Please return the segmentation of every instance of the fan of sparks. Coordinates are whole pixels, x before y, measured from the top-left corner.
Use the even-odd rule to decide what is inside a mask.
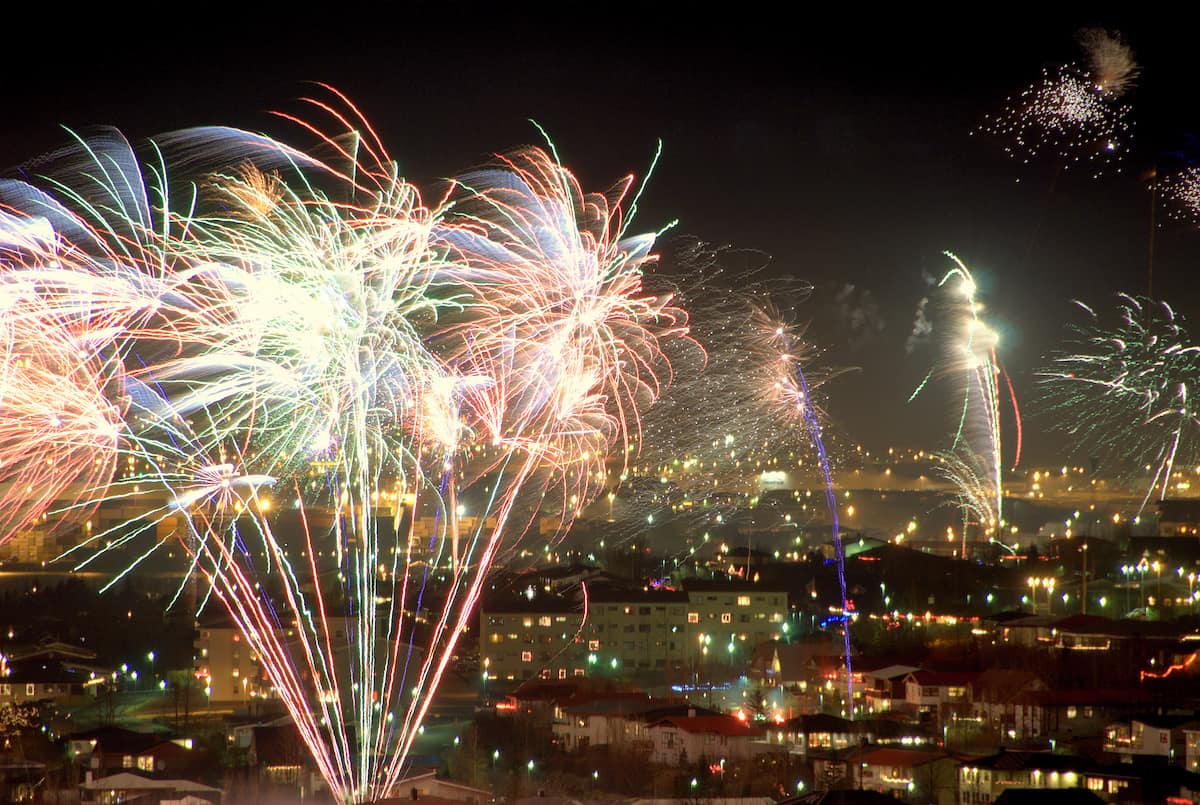
[[[604,485],[607,456],[628,457],[644,407],[655,400],[668,373],[660,341],[684,334],[686,319],[669,298],[641,287],[655,237],[626,233],[632,178],[603,193],[587,193],[551,151],[526,147],[456,179],[438,203],[428,206],[348,100],[311,100],[332,128],[294,117],[318,142],[307,153],[262,136],[218,127],[170,133],[136,148],[114,131],[93,132],[26,169],[29,181],[0,181],[0,541],[23,529],[92,516],[71,553],[81,565],[120,548],[142,560],[169,545],[186,549],[193,577],[206,580],[197,602],[227,610],[288,711],[335,797],[344,802],[372,800],[390,793],[493,562],[532,527],[562,531]],[[138,509],[137,521],[103,519],[106,503]]]
[[[697,534],[722,526],[728,516],[746,501],[728,485],[733,478],[739,490],[757,490],[763,473],[786,473],[795,483],[803,479],[823,486],[823,477],[805,418],[808,411],[824,423],[819,387],[838,372],[818,367],[819,350],[805,338],[805,327],[796,322],[798,306],[810,296],[811,286],[795,279],[765,279],[752,272],[728,272],[722,266],[723,254],[697,242],[678,247],[654,277],[689,311],[689,339],[675,339],[667,347],[673,374],[670,386],[644,416],[636,459],[620,477],[610,477],[609,539],[637,538],[666,520],[687,521]],[[802,366],[814,393],[799,391],[796,371]]]
[[[1193,386],[1200,378],[1200,346],[1193,344],[1182,317],[1165,302],[1120,294],[1114,316],[1103,315],[1078,302],[1087,317],[1084,323],[1071,325],[1067,345],[1040,374],[1049,407],[1056,413],[1058,427],[1071,434],[1077,445],[1132,480],[1148,478],[1141,508],[1153,498],[1163,499],[1180,481],[1177,467],[1195,467],[1200,460],[1200,419],[1193,407]]]

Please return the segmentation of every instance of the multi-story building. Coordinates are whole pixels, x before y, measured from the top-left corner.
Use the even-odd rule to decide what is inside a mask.
[[[587,659],[580,634],[584,615],[572,603],[555,595],[539,595],[528,598],[523,596],[491,604],[485,603],[480,613],[480,660],[485,679],[510,680],[523,680],[537,677],[563,679],[584,676]]]
[[[195,675],[203,683],[210,700],[218,702],[248,702],[260,693],[260,682],[261,672],[256,653],[243,639],[238,629],[225,612],[214,611],[206,614],[196,623],[197,635],[194,645],[195,653]]]
[[[781,637],[787,610],[787,592],[767,590],[748,583],[689,582],[683,590],[636,590],[608,587],[589,591],[585,599],[575,602],[556,594],[533,589],[484,603],[481,613],[480,663],[490,679],[517,680],[539,677],[552,679],[620,674],[655,675],[683,679],[710,665],[741,666],[748,662],[756,644]]]

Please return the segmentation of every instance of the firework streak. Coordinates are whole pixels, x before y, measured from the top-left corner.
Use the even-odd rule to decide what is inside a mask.
[[[1193,344],[1182,319],[1166,302],[1121,294],[1111,323],[1083,303],[1076,303],[1087,315],[1087,323],[1071,326],[1066,349],[1052,356],[1052,363],[1040,372],[1048,407],[1058,414],[1057,427],[1073,435],[1079,446],[1133,478],[1145,471],[1151,475],[1138,512],[1156,495],[1160,500],[1168,494],[1175,466],[1195,466],[1200,459],[1200,419],[1192,406],[1192,387],[1200,377],[1200,346]]]
[[[309,154],[257,134],[214,128],[175,132],[137,149],[112,130],[92,133],[0,184],[0,405],[0,540],[43,517],[57,499],[61,518],[113,500],[143,507],[137,523],[89,531],[71,552],[82,565],[121,547],[142,560],[168,545],[185,547],[193,573],[233,619],[339,801],[369,801],[391,793],[492,563],[536,523],[562,531],[605,484],[607,456],[627,457],[640,428],[641,409],[657,398],[668,367],[659,342],[685,333],[686,317],[669,299],[641,287],[655,235],[626,235],[631,178],[605,194],[585,193],[553,153],[530,147],[456,179],[440,202],[427,206],[350,103],[335,93],[333,101],[310,101],[335,134],[310,121],[292,118],[319,140]]]
[[[997,336],[980,318],[982,306],[976,299],[976,285],[969,270],[955,255],[945,252],[955,265],[943,277],[938,286],[948,293],[942,339],[942,357],[928,373],[908,400],[912,402],[933,379],[944,379],[954,384],[961,403],[953,409],[955,424],[950,448],[936,455],[939,472],[954,486],[963,518],[963,541],[969,526],[978,526],[990,537],[1003,525],[1003,466],[1001,438],[1001,375],[1005,377],[1018,433],[1014,466],[1020,462],[1020,416],[1011,383],[999,365],[996,354]]]

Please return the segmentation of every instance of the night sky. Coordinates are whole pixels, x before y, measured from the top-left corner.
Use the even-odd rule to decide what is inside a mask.
[[[923,276],[944,273],[943,249],[953,249],[975,272],[990,323],[1001,332],[1001,353],[1022,397],[1031,459],[1055,461],[1057,439],[1045,439],[1031,372],[1057,343],[1074,296],[1103,306],[1116,290],[1145,292],[1150,204],[1147,176],[1152,165],[1174,165],[1200,127],[1193,86],[1197,72],[1187,25],[1172,20],[1019,15],[972,24],[855,14],[803,23],[759,9],[747,23],[674,17],[626,16],[606,6],[559,8],[588,15],[575,22],[494,21],[482,13],[447,4],[437,12],[386,15],[322,13],[311,26],[232,16],[226,24],[215,6],[194,22],[55,23],[54,32],[11,26],[0,35],[8,74],[0,89],[0,166],[14,165],[62,142],[60,125],[114,124],[135,138],[190,125],[225,124],[259,130],[303,144],[307,139],[269,110],[299,111],[306,80],[326,81],[346,92],[370,118],[409,178],[425,184],[477,163],[492,152],[540,140],[531,117],[551,134],[565,162],[594,190],[648,166],[660,137],[665,149],[637,219],[646,230],[679,218],[675,233],[769,255],[769,272],[807,278],[817,289],[804,311],[829,363],[863,368],[826,387],[834,425],[846,438],[878,449],[893,444],[941,447],[950,424],[948,399],[935,393],[909,405],[905,402],[935,356],[932,349],[905,353],[917,302],[928,290]],[[986,114],[1038,77],[1041,66],[1075,60],[1074,32],[1083,25],[1102,25],[1122,31],[1144,68],[1132,95],[1135,145],[1118,175],[1092,180],[1083,171],[1055,176],[1052,163],[1025,168],[1004,157],[999,141],[968,135]],[[1199,309],[1200,232],[1172,223],[1155,235],[1155,291],[1186,314]]]

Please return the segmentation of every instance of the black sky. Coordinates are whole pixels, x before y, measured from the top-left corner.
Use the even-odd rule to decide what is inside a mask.
[[[312,22],[249,19],[233,8],[207,7],[192,22],[55,22],[52,31],[33,24],[0,30],[7,79],[0,84],[0,165],[14,165],[62,141],[60,125],[115,124],[134,138],[187,126],[221,122],[297,140],[297,130],[267,114],[271,110],[297,111],[308,80],[328,81],[346,92],[370,118],[410,178],[426,183],[478,162],[489,153],[540,139],[528,118],[540,122],[588,188],[647,167],[660,137],[665,149],[638,216],[647,230],[678,217],[677,233],[770,254],[772,271],[813,281],[810,336],[828,347],[827,361],[863,368],[828,387],[833,421],[852,442],[937,446],[947,426],[945,396],[905,403],[934,353],[906,354],[904,347],[927,275],[945,271],[942,249],[953,249],[974,269],[1027,415],[1038,410],[1031,375],[1041,356],[1058,344],[1073,296],[1103,304],[1115,290],[1144,291],[1150,223],[1147,170],[1200,132],[1200,113],[1191,88],[1197,77],[1189,28],[1181,21],[1060,14],[1049,18],[1027,14],[981,20],[874,17],[857,7],[838,19],[808,19],[746,7],[753,20],[699,19],[694,12],[645,16],[603,6],[561,8],[538,24],[452,4],[427,12],[326,11]],[[1043,166],[1023,169],[1001,155],[999,143],[968,135],[986,113],[1036,78],[1042,66],[1076,59],[1075,30],[1096,23],[1123,31],[1144,67],[1132,100],[1136,145],[1121,174],[1096,180]],[[1155,290],[1189,313],[1200,301],[1193,274],[1200,252],[1200,232],[1169,225],[1155,236]],[[1042,443],[1045,420],[1029,418],[1026,433],[1034,459],[1052,461],[1054,440]],[[577,21],[561,18],[566,10],[586,13]]]

